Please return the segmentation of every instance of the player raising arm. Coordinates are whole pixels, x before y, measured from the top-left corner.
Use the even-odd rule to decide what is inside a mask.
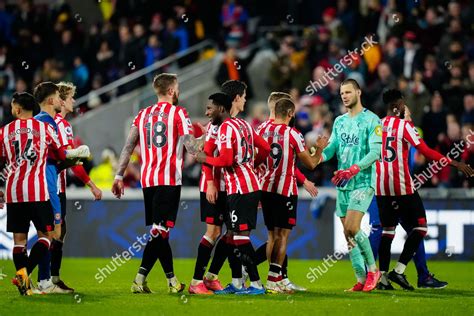
[[[383,95],[384,104],[388,107],[387,115],[382,121],[382,146],[381,159],[376,163],[377,175],[376,197],[379,210],[380,219],[383,231],[379,249],[379,262],[382,275],[380,289],[392,289],[389,279],[408,291],[414,289],[408,282],[404,273],[406,266],[413,256],[427,233],[427,223],[425,209],[410,174],[408,163],[409,149],[410,145],[414,147],[429,160],[435,161],[443,167],[450,165],[463,172],[466,176],[470,177],[474,175],[473,169],[464,163],[450,159],[429,148],[419,136],[411,121],[405,120],[405,112],[408,112],[403,96],[399,90],[388,90]],[[403,250],[395,267],[392,271],[388,273],[391,255],[391,246],[395,233],[396,227],[400,221],[410,228]]]
[[[268,230],[273,232],[270,252],[270,269],[268,275],[266,289],[274,293],[292,292],[293,289],[283,282],[282,269],[285,259],[289,234],[296,223],[296,218],[298,189],[296,183],[296,158],[300,159],[305,166],[311,170],[315,168],[319,162],[322,151],[327,144],[327,138],[318,138],[318,151],[312,156],[306,147],[303,136],[300,132],[288,125],[295,115],[295,106],[291,99],[283,98],[276,101],[275,110],[275,119],[262,128],[259,133],[270,145],[271,151],[266,163],[266,173],[261,177],[262,193],[261,200],[265,224]]]

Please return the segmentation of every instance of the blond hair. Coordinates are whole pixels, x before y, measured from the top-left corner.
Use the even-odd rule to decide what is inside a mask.
[[[168,90],[172,85],[176,83],[177,79],[177,75],[176,74],[166,73],[162,73],[160,74],[155,76],[153,80],[153,87],[158,95],[162,95],[162,96],[166,95]]]
[[[274,91],[273,93],[272,91],[268,98],[267,103],[272,111],[275,107],[275,103],[279,100],[284,98],[292,100],[292,98],[290,94],[282,92]]]
[[[69,82],[61,82],[57,84],[57,85],[59,89],[60,98],[63,100],[66,100],[69,95],[74,96],[76,92],[76,87],[73,83]]]

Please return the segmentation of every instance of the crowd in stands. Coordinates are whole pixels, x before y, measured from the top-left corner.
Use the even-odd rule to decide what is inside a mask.
[[[446,155],[460,145],[464,152],[457,157],[474,166],[474,1],[429,0],[407,1],[402,0],[312,1],[262,0],[256,1],[232,0],[210,1],[206,0],[166,1],[139,0],[133,1],[102,1],[98,4],[101,16],[98,21],[88,21],[86,16],[79,18],[68,4],[36,4],[31,0],[23,0],[7,5],[7,0],[0,0],[0,96],[3,110],[2,119],[4,123],[10,121],[9,108],[10,96],[15,91],[31,90],[36,83],[46,80],[69,80],[78,86],[78,97],[208,38],[215,40],[225,53],[216,77],[217,84],[231,78],[248,82],[247,66],[258,52],[254,51],[245,59],[238,57],[236,51],[263,36],[275,54],[265,81],[269,91],[285,91],[292,95],[297,105],[297,127],[310,143],[319,134],[330,134],[335,117],[344,112],[339,96],[339,83],[346,78],[355,78],[363,87],[363,105],[382,117],[386,115],[381,96],[386,88],[398,88],[403,92],[414,123],[429,146]],[[453,170],[446,168],[423,186],[472,187],[474,183],[462,177]],[[319,185],[328,185],[335,166],[334,162],[305,174]],[[246,112],[255,127],[267,117],[265,106],[256,106]],[[188,160],[185,183],[195,185],[200,174],[199,167]],[[427,167],[427,162],[415,152],[411,162],[414,172],[420,172]],[[103,95],[80,108],[85,111],[108,101],[109,95]],[[255,25],[273,25],[280,29],[264,34],[255,32]],[[111,164],[110,153],[104,157],[105,163]],[[180,61],[179,67],[196,59]],[[135,187],[136,181],[132,177],[129,184]],[[252,98],[252,85],[248,94]]]

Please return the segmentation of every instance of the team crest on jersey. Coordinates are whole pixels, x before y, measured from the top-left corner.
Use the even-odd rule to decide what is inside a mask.
[[[375,129],[375,134],[378,136],[382,136],[382,127],[379,125],[377,125]]]
[[[213,131],[213,133],[217,133],[218,131],[218,126],[214,126]]]
[[[186,122],[190,127],[192,125],[191,121],[188,117],[186,120]]]
[[[73,132],[71,127],[69,126],[65,128],[65,133],[68,135],[72,135]]]
[[[223,134],[219,137],[219,141],[222,142],[226,142],[227,138],[228,137],[224,134]]]

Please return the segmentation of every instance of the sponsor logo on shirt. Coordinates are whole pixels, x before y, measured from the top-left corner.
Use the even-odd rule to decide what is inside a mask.
[[[341,137],[342,142],[346,144],[347,145],[359,145],[359,138],[358,136],[354,134],[343,133],[342,132]]]

